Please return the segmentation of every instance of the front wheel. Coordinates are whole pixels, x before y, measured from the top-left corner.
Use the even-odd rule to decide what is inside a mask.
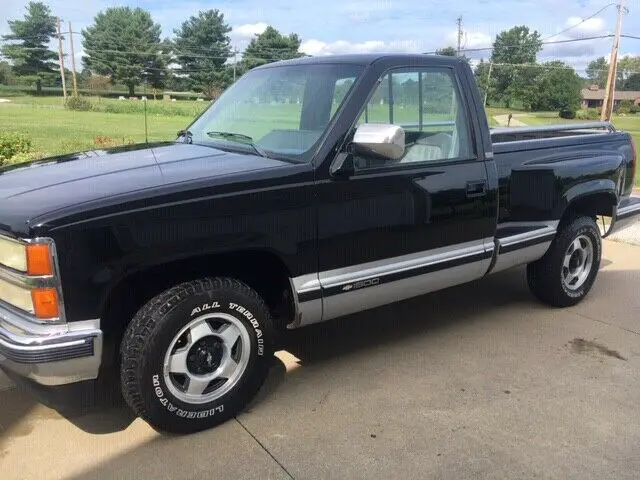
[[[527,265],[527,277],[529,286],[534,295],[540,300],[550,305],[558,307],[567,307],[579,303],[588,293],[594,284],[600,265],[602,250],[600,232],[593,218],[587,217],[578,217],[564,224],[545,255],[539,260]]]
[[[238,414],[257,392],[266,378],[272,353],[273,331],[268,309],[257,293],[243,283],[227,278],[213,278],[184,283],[167,290],[151,300],[138,312],[128,327],[122,344],[121,377],[123,396],[134,412],[158,430],[181,433],[191,433],[215,426]]]

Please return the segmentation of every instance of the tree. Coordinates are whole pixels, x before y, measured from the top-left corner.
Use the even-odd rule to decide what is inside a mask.
[[[0,84],[8,85],[13,84],[15,80],[13,71],[11,66],[8,62],[4,61],[0,61]]]
[[[625,56],[619,59],[617,68],[618,76],[619,88],[626,90],[627,88],[627,81],[631,76],[635,74],[640,73],[640,56]]]
[[[140,8],[120,7],[113,7],[97,14],[93,25],[82,31],[83,39],[83,45],[86,55],[83,59],[84,64],[94,73],[110,76],[111,82],[119,81],[128,87],[130,96],[135,95],[135,87],[141,83],[142,79],[148,77],[152,74],[154,65],[163,64],[157,57],[162,55],[162,45],[160,41],[161,26],[154,23],[150,13]]]
[[[509,106],[514,94],[521,96],[524,92],[518,94],[514,89],[518,87],[529,89],[527,78],[516,78],[525,71],[521,66],[535,64],[537,60],[537,54],[542,50],[542,42],[540,38],[540,34],[536,31],[531,32],[527,26],[521,25],[502,32],[496,36],[493,46],[491,61],[494,65],[492,74],[495,78],[495,95],[501,98]]]
[[[298,58],[305,55],[298,50],[302,41],[297,34],[292,33],[287,36],[283,35],[273,27],[268,26],[263,33],[256,35],[251,41],[245,50],[243,57],[243,70],[247,70],[263,64],[289,59]]]
[[[30,2],[26,8],[27,12],[21,20],[12,20],[8,21],[11,33],[2,37],[4,41],[19,42],[5,45],[2,49],[2,54],[13,62],[13,70],[16,75],[35,82],[38,94],[41,93],[43,79],[55,75],[55,65],[54,61],[57,57],[56,53],[48,49],[48,45],[51,39],[56,33],[56,19],[51,14],[49,7],[41,2]]]
[[[591,83],[597,85],[601,88],[605,88],[608,76],[609,64],[605,57],[600,57],[595,60],[591,61],[587,66],[586,71],[587,76]]]
[[[463,54],[459,55],[457,53],[457,49],[451,46],[448,46],[441,49],[436,50],[436,55],[458,57],[464,60],[469,63],[470,62],[470,58]]]
[[[436,55],[447,56],[456,57],[457,55],[457,49],[451,46],[448,46],[441,49],[436,50]]]
[[[625,90],[630,91],[640,91],[640,73],[634,73],[629,76],[625,82]]]
[[[570,111],[575,112],[580,106],[582,98],[581,94],[582,84],[582,80],[572,67],[561,61],[551,61],[540,65],[538,74],[535,81],[537,92],[534,103],[532,105],[532,110]]]
[[[160,46],[157,54],[147,59],[144,70],[144,78],[147,85],[154,89],[163,89],[166,85],[169,73],[167,67],[170,60],[170,53],[172,49],[172,41],[165,39]]]
[[[223,73],[225,63],[231,55],[230,40],[229,33],[232,29],[224,20],[224,15],[216,9],[199,12],[197,16],[192,16],[182,24],[179,29],[174,30],[176,37],[174,41],[176,61],[186,73],[190,81],[190,87],[196,91],[203,92],[212,88],[225,88],[225,77]]]

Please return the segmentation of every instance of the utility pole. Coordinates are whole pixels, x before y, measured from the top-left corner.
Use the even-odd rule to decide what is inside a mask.
[[[485,91],[484,95],[483,106],[486,107],[488,92],[488,91],[490,87],[490,82],[492,70],[493,63],[490,61],[489,65],[489,69],[487,77],[487,82]]]
[[[459,16],[457,20],[458,29],[457,38],[457,54],[458,58],[460,56],[462,39],[463,34],[462,29],[462,16]]]
[[[234,49],[233,54],[234,54],[233,71],[233,81],[235,84],[236,79],[236,75],[237,57],[237,50]]]
[[[66,85],[64,67],[63,51],[61,34],[60,19],[61,18],[57,17],[57,29],[59,48],[59,60],[61,76],[63,91],[63,95],[65,102],[67,98]]]
[[[615,95],[615,88],[617,72],[617,62],[618,56],[623,13],[625,13],[624,0],[620,0],[618,7],[617,21],[614,39],[610,59],[609,71],[601,113],[601,121],[610,121],[613,110]]]
[[[71,57],[72,69],[73,91],[73,96],[77,96],[77,83],[76,74],[75,55],[74,46],[73,33],[72,29],[71,22],[69,22],[69,33],[70,41]]]

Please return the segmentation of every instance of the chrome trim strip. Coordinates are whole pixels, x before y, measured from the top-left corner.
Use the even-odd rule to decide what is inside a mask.
[[[509,247],[519,243],[522,243],[537,239],[546,237],[551,235],[555,235],[557,229],[554,227],[546,227],[543,228],[503,238],[499,240],[500,247]]]
[[[0,268],[0,278],[18,287],[31,288],[55,288],[54,276],[29,276],[12,269],[3,265]]]
[[[523,265],[537,260],[543,257],[546,252],[551,245],[551,241],[546,241],[522,248],[521,248],[498,254],[495,264],[492,269],[488,272],[490,274],[499,272],[519,265]]]
[[[370,287],[350,291],[329,297],[324,300],[322,321],[328,320],[386,305],[475,280],[482,277],[486,271],[489,259],[468,263],[398,280]]]
[[[559,224],[559,220],[546,220],[544,221],[537,221],[515,222],[506,222],[498,224],[497,228],[499,230],[503,228],[517,228],[521,227],[525,228],[530,227],[541,227],[539,228],[548,227],[552,227],[556,231]]]
[[[292,286],[298,294],[318,290],[321,288],[318,272],[312,274],[307,274],[291,279]]]
[[[490,237],[445,247],[331,270],[323,272],[304,275],[291,279],[292,290],[294,290],[296,313],[294,320],[287,328],[294,328],[331,319],[346,314],[382,305],[379,298],[372,298],[370,305],[366,304],[339,309],[347,313],[336,313],[334,298],[355,295],[357,299],[363,296],[362,291],[375,291],[379,292],[392,291],[397,300],[453,285],[444,280],[443,287],[438,286],[438,278],[447,279],[449,275],[441,271],[460,272],[449,274],[457,279],[453,284],[460,283],[480,277],[485,273],[490,263],[495,246],[493,237]],[[421,269],[465,259],[470,259],[466,264],[445,267],[440,271],[420,273]],[[373,284],[365,288],[352,290],[351,284],[380,277],[380,284]],[[396,292],[395,285],[406,285],[411,279],[422,279],[409,288],[403,287],[410,295]],[[409,273],[407,278],[389,278],[403,273]],[[383,294],[386,303],[392,303],[394,299]],[[330,296],[326,296],[327,290],[334,290]],[[343,292],[337,290],[341,287],[345,287]],[[415,275],[409,275],[415,270]]]
[[[2,336],[8,334],[0,329],[0,346],[1,346],[13,351],[32,352],[39,352],[53,350],[58,348],[62,348],[82,345],[86,343],[86,339],[72,340],[60,342],[56,342],[55,344],[41,344],[41,343],[22,345],[24,344],[18,344],[15,340],[15,335],[13,342],[8,341]]]
[[[346,283],[352,283],[374,277],[398,273],[452,260],[466,257],[486,252],[487,248],[485,244],[486,238],[473,241],[421,252],[360,264],[318,273],[319,278],[322,288],[334,287]]]

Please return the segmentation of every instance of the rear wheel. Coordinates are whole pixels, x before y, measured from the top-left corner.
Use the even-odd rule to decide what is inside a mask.
[[[529,287],[536,297],[542,301],[553,306],[562,307],[572,306],[580,302],[588,293],[594,284],[600,265],[602,250],[600,232],[597,225],[591,217],[576,217],[563,225],[543,258],[527,266],[527,276]]]
[[[159,430],[188,433],[210,428],[221,423],[240,412],[253,397],[265,380],[272,354],[272,327],[268,309],[257,293],[241,282],[226,278],[215,278],[183,283],[162,293],[147,303],[134,318],[126,331],[122,347],[121,381],[124,398],[135,413]]]

